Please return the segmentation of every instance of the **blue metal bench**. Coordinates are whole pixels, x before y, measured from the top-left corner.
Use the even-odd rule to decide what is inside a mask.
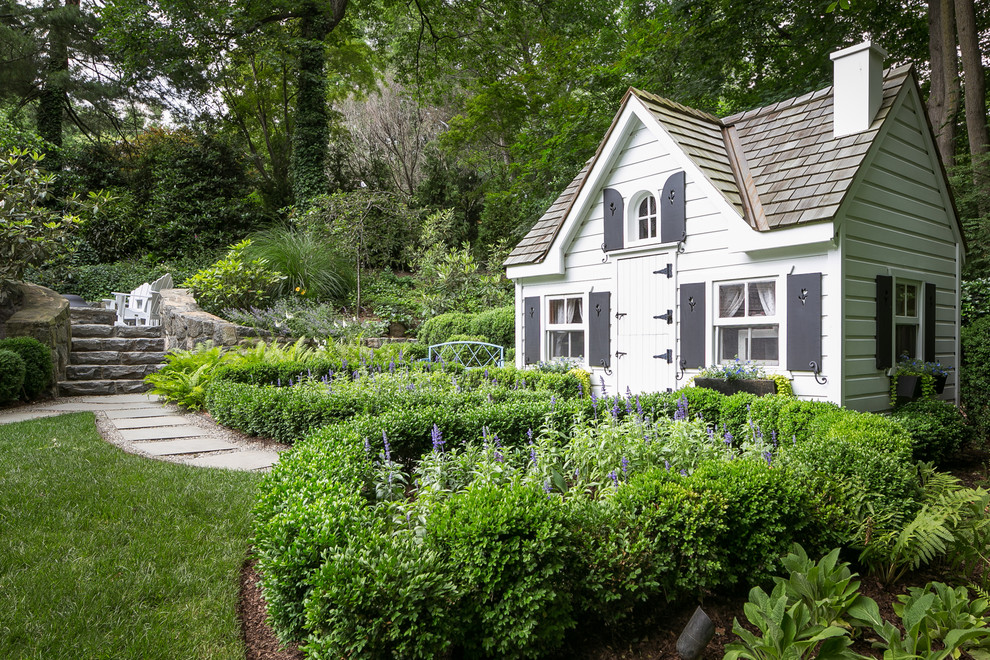
[[[429,362],[451,362],[460,364],[466,368],[475,368],[491,366],[504,367],[504,347],[490,343],[471,341],[454,341],[429,346]]]

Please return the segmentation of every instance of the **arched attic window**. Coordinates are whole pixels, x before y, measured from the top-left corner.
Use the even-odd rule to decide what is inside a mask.
[[[633,220],[634,224],[632,229],[634,240],[645,240],[658,237],[658,213],[656,197],[650,193],[642,193],[634,204],[635,214]]]

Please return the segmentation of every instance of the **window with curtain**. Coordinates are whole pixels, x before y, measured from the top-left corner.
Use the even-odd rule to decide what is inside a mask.
[[[779,324],[776,306],[776,280],[724,283],[717,285],[718,308],[715,320],[718,357],[719,362],[726,363],[737,359],[767,365],[779,365]]]
[[[573,296],[569,297],[553,298],[548,300],[549,310],[547,326],[549,359],[564,358],[583,358],[585,354],[585,332],[583,308],[583,296]]]

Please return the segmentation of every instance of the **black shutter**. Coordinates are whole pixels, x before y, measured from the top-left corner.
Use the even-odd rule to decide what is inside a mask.
[[[892,343],[893,321],[892,293],[893,285],[893,277],[885,275],[876,275],[876,369],[881,370],[889,368],[893,365],[893,347]]]
[[[603,192],[604,230],[603,249],[609,251],[623,248],[624,226],[624,215],[623,198],[617,190],[605,188]]]
[[[787,275],[786,311],[787,327],[787,368],[792,371],[819,371],[822,367],[822,273],[817,273]],[[811,366],[812,361],[817,368]]]
[[[541,344],[540,310],[541,300],[539,296],[525,297],[524,302],[524,364],[534,364],[540,362]]]
[[[589,322],[589,367],[610,367],[610,292],[591,292],[589,296],[589,308],[588,312]]]
[[[705,343],[708,332],[706,318],[706,283],[693,283],[680,285],[680,308],[679,312],[680,324],[680,367],[685,368],[702,368],[706,366]]]
[[[661,192],[660,205],[661,242],[679,242],[686,237],[685,171],[680,171],[670,176],[665,183]]]
[[[928,362],[935,362],[936,316],[936,285],[933,283],[925,283],[924,292],[924,328],[923,332],[924,360]]]

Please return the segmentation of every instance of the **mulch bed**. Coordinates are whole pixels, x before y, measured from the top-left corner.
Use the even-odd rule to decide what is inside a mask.
[[[683,606],[644,613],[637,635],[617,639],[605,630],[577,631],[558,657],[579,660],[647,660],[677,658],[676,641],[696,608],[695,603]],[[305,657],[297,647],[281,649],[277,640],[266,621],[266,608],[258,582],[259,577],[251,559],[242,568],[239,611],[247,649],[246,660],[301,660]],[[743,604],[748,600],[744,594],[736,597],[702,603],[702,608],[715,625],[715,635],[701,656],[701,660],[722,660],[726,645],[736,640],[732,632],[734,618],[744,621]],[[860,592],[876,601],[883,618],[894,623],[900,623],[892,608],[898,595],[907,593],[908,586],[922,586],[930,581],[945,580],[944,576],[926,570],[908,574],[899,584],[888,588],[872,577],[860,577]],[[968,449],[942,468],[958,477],[966,487],[986,484],[990,454],[984,449]],[[866,634],[852,646],[856,652],[877,658],[882,658],[882,652],[872,648],[872,634]]]

